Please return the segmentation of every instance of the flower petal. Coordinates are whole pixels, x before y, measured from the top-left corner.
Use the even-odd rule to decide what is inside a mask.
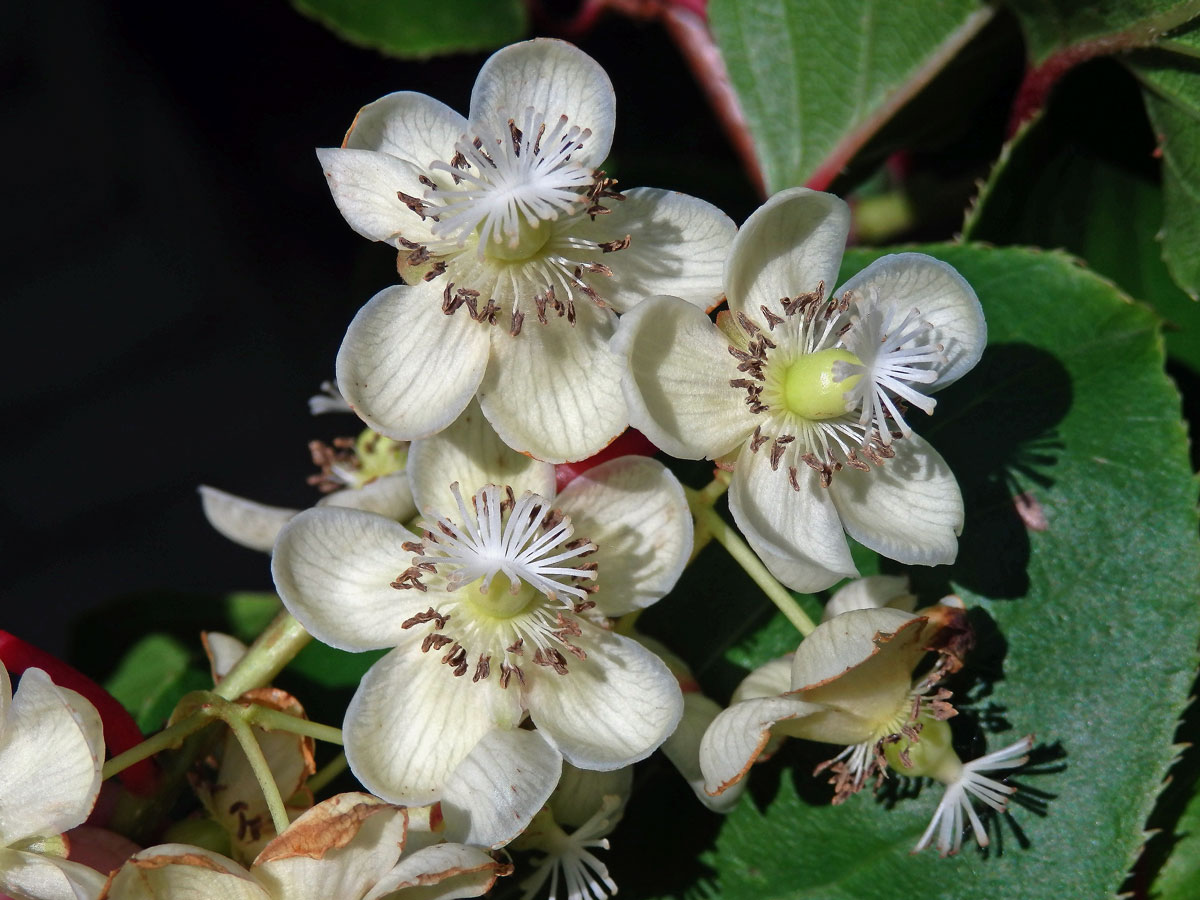
[[[572,159],[590,168],[598,167],[608,154],[615,124],[615,98],[610,80],[600,65],[584,52],[562,40],[536,39],[511,45],[496,52],[483,65],[475,82],[470,103],[470,130],[481,129],[498,137],[507,137],[509,119],[522,120],[525,109],[532,107],[536,114],[544,116],[548,129],[552,129],[560,116],[567,115],[568,125],[589,129],[592,133]]]
[[[504,442],[514,449],[550,463],[574,461],[593,455],[618,436],[628,424],[628,415],[621,389],[621,362],[607,347],[613,330],[612,313],[585,303],[576,307],[579,315],[574,325],[561,318],[551,319],[545,326],[533,321],[516,338],[495,329],[490,362],[478,391],[482,410]]]
[[[478,846],[497,848],[508,843],[522,831],[547,801],[559,780],[563,758],[539,733],[520,729],[498,729],[486,733],[450,775],[446,782],[441,801],[447,840]]]
[[[64,859],[8,849],[0,849],[0,894],[17,898],[29,897],[39,900],[94,900],[105,885],[106,877],[97,871],[79,863]]]
[[[273,897],[320,900],[338,898],[357,900],[397,863],[405,840],[407,818],[406,811],[362,792],[336,795],[313,807],[293,822],[283,834],[270,842],[255,861],[252,872]]]
[[[713,309],[723,298],[723,267],[737,229],[733,221],[715,206],[690,195],[654,188],[635,188],[624,193],[625,200],[608,203],[610,214],[582,219],[572,229],[572,236],[602,243],[630,236],[630,246],[613,253],[594,252],[587,257],[610,267],[613,273],[599,287],[609,305],[622,314],[650,296],[664,294],[675,296],[705,310]]]
[[[299,510],[266,505],[201,484],[198,489],[201,496],[203,511],[210,525],[225,537],[244,547],[262,552],[270,552],[279,531]]]
[[[451,773],[488,732],[496,728],[514,728],[522,717],[517,691],[504,691],[494,678],[475,683],[469,678],[455,677],[449,668],[439,663],[437,654],[422,654],[418,640],[412,640],[379,660],[365,675],[348,708],[344,724],[345,751],[352,772],[373,793],[391,802],[410,805],[425,805],[439,800]]]
[[[957,482],[945,461],[930,445],[915,435],[893,444],[896,456],[868,472],[846,469],[835,476],[828,491],[848,533],[862,544],[903,564],[939,565],[953,563],[957,554],[957,540],[964,523],[963,500]]]
[[[394,521],[356,510],[324,507],[307,510],[296,516],[281,532],[272,558],[272,572],[277,589],[288,611],[315,637],[336,648],[356,652],[395,646],[407,637],[402,621],[429,605],[416,596],[420,591],[394,589],[390,585],[410,564],[413,553],[403,550],[401,544],[418,538]]]
[[[790,695],[747,700],[736,703],[718,715],[705,733],[699,747],[699,763],[705,779],[704,789],[710,796],[719,796],[738,783],[763,751],[770,739],[772,726],[781,721],[807,717],[821,711],[821,707]]]
[[[317,505],[358,509],[363,511],[377,514],[404,523],[417,513],[408,473],[396,472],[378,478],[356,489],[351,488],[335,491],[322,497]]]
[[[717,796],[709,795],[705,789],[705,779],[700,765],[699,748],[704,735],[712,723],[722,711],[720,704],[697,692],[684,693],[684,712],[680,723],[674,732],[662,745],[662,751],[688,783],[701,803],[711,810],[722,813],[728,812],[736,803],[744,791],[746,782],[740,782]]]
[[[909,581],[907,576],[882,575],[874,575],[852,580],[837,591],[826,604],[821,621],[827,621],[837,615],[856,609],[870,609],[888,607],[910,612],[915,608],[916,598],[909,591]]]
[[[922,320],[933,326],[932,330],[906,346],[916,347],[939,344],[943,345],[946,363],[930,367],[938,371],[938,379],[925,389],[925,393],[942,389],[964,375],[979,361],[987,342],[987,329],[981,305],[973,289],[953,267],[942,261],[921,253],[901,253],[881,257],[851,278],[839,290],[839,294],[849,290],[860,296],[869,296],[871,289],[876,290],[883,304],[895,307],[902,314],[913,308],[920,310]]]
[[[633,778],[633,766],[607,771],[586,770],[565,763],[562,768],[562,774],[549,802],[555,823],[563,828],[578,829],[593,819],[605,804],[605,797],[610,795],[619,799],[619,805],[606,816],[607,828],[602,832],[592,832],[591,837],[601,837],[611,832],[622,818],[624,806],[631,794]]]
[[[745,394],[732,388],[729,382],[742,377],[736,360],[728,353],[729,342],[701,310],[677,297],[653,296],[622,316],[611,346],[626,368],[622,384],[632,424],[660,448],[680,459],[716,458],[727,453],[747,439],[756,425],[755,417],[743,401]]]
[[[0,846],[8,846],[28,837],[57,835],[85,821],[99,794],[101,770],[105,756],[102,721],[94,706],[78,692],[55,685],[41,668],[26,669],[9,707],[0,744]]]
[[[857,575],[834,504],[826,489],[821,487],[817,473],[805,466],[797,473],[801,491],[792,490],[785,472],[771,470],[767,452],[755,453],[746,446],[738,457],[729,493],[729,506],[734,519],[747,541],[775,576],[794,591],[811,592],[826,588],[842,578]]]
[[[734,240],[725,271],[726,293],[731,311],[741,311],[761,319],[758,306],[815,290],[822,281],[828,298],[836,281],[850,226],[850,208],[836,196],[803,188],[793,188],[775,194],[746,220]]]
[[[665,664],[652,653],[630,639],[584,624],[584,634],[576,639],[587,654],[587,659],[571,659],[565,676],[540,667],[530,667],[525,698],[530,715],[544,737],[572,764],[585,769],[611,770],[647,757],[673,732],[682,714],[683,704],[678,683]]]
[[[488,362],[490,340],[486,326],[475,322],[465,313],[444,315],[439,289],[424,282],[413,286],[394,286],[381,291],[359,311],[350,325],[337,356],[337,382],[344,395],[359,416],[376,431],[400,441],[426,437],[449,425],[463,410],[479,386]]]
[[[384,96],[360,109],[343,142],[343,148],[377,151],[399,158],[424,170],[434,161],[448,162],[454,154],[454,145],[467,130],[467,122],[464,117],[440,101],[421,93],[401,90]]]
[[[433,238],[428,219],[424,220],[398,197],[398,191],[419,198],[424,194],[425,188],[419,180],[422,169],[388,154],[364,150],[323,148],[316,151],[335,204],[353,230],[369,240],[386,242],[397,247],[399,235],[418,243],[425,243]]]
[[[382,878],[362,900],[376,900],[408,888],[420,888],[407,896],[419,896],[420,900],[446,900],[482,896],[492,887],[497,877],[511,873],[512,866],[498,861],[484,850],[455,843],[440,843],[405,854],[393,870]]]
[[[591,540],[598,548],[589,560],[598,564],[598,592],[590,596],[604,616],[616,616],[649,606],[670,591],[683,571],[692,550],[693,529],[691,516],[683,490],[677,479],[660,462],[644,457],[625,456],[597,466],[573,480],[557,498],[557,506],[571,518],[576,537]]]
[[[457,482],[464,497],[469,497],[488,484],[509,485],[519,498],[526,490],[553,499],[555,488],[555,471],[553,465],[535,460],[511,449],[498,436],[476,402],[471,402],[455,422],[436,435],[413,443],[410,448],[407,467],[412,483],[417,506],[423,515],[442,514],[457,520],[457,503],[449,487]]]
[[[109,880],[99,900],[178,900],[182,898],[220,898],[224,900],[272,900],[267,891],[257,884],[247,871],[228,858],[208,850],[185,844],[164,844],[151,847],[134,854]]]
[[[772,660],[755,669],[741,681],[731,696],[731,704],[745,700],[773,696],[791,691],[792,653]]]

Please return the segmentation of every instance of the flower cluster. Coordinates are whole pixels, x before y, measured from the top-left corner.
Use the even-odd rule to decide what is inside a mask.
[[[845,535],[904,566],[952,563],[963,524],[963,498],[946,462],[911,426],[936,406],[931,394],[969,373],[986,346],[986,323],[972,287],[948,264],[916,252],[884,256],[834,289],[852,217],[835,196],[796,187],[772,197],[739,228],[708,202],[659,189],[623,189],[601,168],[612,144],[616,102],[607,76],[589,56],[562,41],[536,40],[499,50],[481,69],[466,118],[424,94],[393,93],[361,109],[340,147],[317,151],[335,203],[353,230],[396,250],[401,284],[382,290],[353,317],[336,360],[337,383],[312,401],[312,412],[354,412],[368,428],[357,437],[310,445],[323,498],[307,510],[272,507],[203,486],[204,514],[228,538],[270,556],[282,613],[251,648],[224,635],[205,634],[215,685],[182,700],[167,731],[109,762],[113,772],[168,747],[179,750],[203,809],[189,826],[95,869],[67,859],[68,838],[96,803],[104,758],[98,715],[87,701],[30,668],[12,700],[5,670],[0,698],[0,888],[17,898],[123,900],[209,895],[250,900],[479,896],[520,863],[527,897],[603,898],[617,889],[601,856],[633,790],[633,766],[660,748],[707,808],[724,813],[737,803],[750,767],[789,736],[838,746],[824,771],[837,804],[891,772],[941,781],[946,793],[918,846],[959,851],[966,822],[982,847],[989,837],[974,801],[999,812],[1014,789],[989,775],[1024,763],[1031,737],[964,764],[945,721],[956,713],[942,679],[960,667],[972,641],[963,603],[952,597],[919,611],[903,576],[877,576],[842,587],[813,626],[785,588],[814,592],[858,574]],[[806,635],[793,655],[751,672],[725,708],[708,696],[684,658],[633,627],[640,613],[669,595],[700,545],[715,537]],[[299,700],[267,683],[309,638],[346,652],[382,651],[353,690],[340,729],[309,721]],[[716,463],[709,487],[687,489],[660,460],[604,450],[632,424],[670,456]],[[344,744],[344,763],[363,789],[315,800],[329,778],[315,771],[314,739]],[[740,537],[713,509],[725,489]],[[23,776],[48,749],[54,762],[36,782]],[[185,742],[217,720],[225,732]],[[126,812],[139,838],[154,830]]]

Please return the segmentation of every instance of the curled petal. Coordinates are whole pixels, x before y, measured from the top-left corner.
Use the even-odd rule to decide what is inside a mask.
[[[220,898],[224,900],[272,900],[267,891],[257,883],[245,869],[220,854],[186,844],[164,844],[148,848],[133,855],[109,880],[98,900],[177,900],[181,898]]]
[[[927,442],[915,435],[894,444],[895,456],[883,465],[865,472],[849,468],[838,473],[829,489],[829,494],[847,532],[862,544],[903,564],[937,565],[953,563],[957,555],[958,541],[964,522],[963,500],[956,479],[943,458]]]
[[[733,705],[717,716],[704,735],[699,747],[699,763],[705,779],[704,789],[712,796],[719,796],[738,783],[768,744],[773,726],[782,721],[801,719],[823,711],[821,706],[804,701],[793,695],[787,695],[747,700]]]
[[[442,313],[440,288],[423,282],[413,286],[396,286],[381,291],[359,311],[350,325],[337,356],[337,382],[346,399],[362,419],[375,430],[397,440],[412,440],[433,434],[450,424],[464,409],[480,384],[490,354],[488,326],[473,321],[465,312],[449,315]]]
[[[500,862],[481,849],[457,843],[438,843],[405,855],[395,867],[376,884],[362,900],[378,900],[408,888],[420,889],[409,894],[419,896],[423,900],[445,900],[481,896],[491,889],[498,877],[512,873],[512,865]]]
[[[836,592],[827,603],[823,612],[822,621],[827,621],[837,615],[855,609],[870,609],[888,607],[910,612],[915,608],[916,597],[910,593],[908,576],[874,575],[850,581]]]
[[[321,498],[317,505],[352,508],[376,514],[401,522],[406,522],[417,513],[408,474],[404,472],[395,472],[380,477],[358,488],[349,488],[332,492]]]
[[[731,311],[744,312],[761,320],[760,304],[776,304],[780,299],[814,291],[823,281],[826,298],[831,295],[850,228],[850,208],[836,196],[803,188],[792,188],[775,194],[746,220],[735,239],[726,265],[725,285]]]
[[[743,377],[728,350],[728,339],[716,328],[702,310],[676,297],[658,296],[647,299],[622,317],[611,345],[626,367],[622,384],[632,424],[658,446],[675,457],[692,459],[721,457],[745,441],[756,426],[755,417],[743,401],[745,394],[730,387],[730,381]]]
[[[262,552],[270,552],[279,531],[299,510],[265,505],[202,484],[198,489],[201,496],[203,511],[210,525],[225,537],[245,547]]]
[[[424,169],[434,160],[449,161],[454,152],[454,144],[466,130],[466,119],[440,101],[419,92],[400,91],[389,94],[361,108],[343,140],[343,148],[382,152]]]

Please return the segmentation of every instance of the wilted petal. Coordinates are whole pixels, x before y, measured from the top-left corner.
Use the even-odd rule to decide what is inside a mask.
[[[498,861],[481,849],[456,843],[440,843],[420,849],[404,856],[391,872],[384,876],[363,900],[377,900],[398,891],[405,891],[404,896],[415,897],[421,900],[448,900],[481,896],[491,889],[497,877],[512,873],[512,865]]]
[[[198,489],[201,496],[203,511],[210,525],[225,537],[247,548],[263,552],[270,552],[279,531],[299,510],[266,505],[202,484]]]
[[[729,493],[730,512],[747,541],[775,576],[794,591],[811,592],[827,588],[842,578],[857,576],[837,511],[827,489],[821,487],[817,473],[803,465],[797,473],[801,491],[792,490],[786,472],[771,470],[767,452],[752,452],[747,444],[738,457]]]
[[[625,200],[608,204],[609,214],[585,219],[571,229],[573,236],[602,243],[630,236],[631,245],[612,254],[595,253],[594,260],[610,267],[613,274],[602,283],[605,299],[617,312],[625,313],[648,297],[663,294],[679,297],[704,310],[712,309],[722,300],[724,263],[737,230],[732,220],[714,205],[686,194],[653,188],[635,188],[624,193]]]
[[[600,65],[578,48],[559,40],[537,39],[507,46],[493,54],[481,68],[472,92],[469,117],[472,129],[485,129],[498,137],[507,137],[507,122],[514,118],[519,124],[530,106],[536,115],[544,117],[549,131],[564,114],[569,125],[589,129],[591,133],[572,159],[589,168],[598,167],[609,153],[615,121],[615,98],[609,78]]]
[[[469,496],[484,485],[510,486],[519,498],[526,490],[549,498],[554,496],[555,474],[553,465],[535,460],[512,449],[501,440],[476,403],[472,401],[455,422],[435,436],[413,443],[409,452],[408,468],[417,505],[423,515],[442,514],[457,518],[457,503],[449,487],[457,482],[464,496]]]
[[[429,605],[421,601],[418,590],[398,590],[389,585],[411,565],[412,554],[401,546],[418,538],[396,522],[354,509],[324,508],[308,509],[295,517],[281,532],[272,559],[272,574],[283,603],[310,633],[328,645],[354,652],[394,646],[405,639],[404,621]]]
[[[649,298],[622,317],[611,345],[626,367],[623,382],[631,423],[659,447],[678,458],[696,459],[721,457],[748,439],[757,421],[744,402],[744,393],[731,387],[729,382],[744,377],[728,350],[729,340],[716,328],[702,310],[676,297],[658,296]]]
[[[714,796],[720,795],[739,782],[764,749],[771,738],[771,727],[782,721],[800,719],[823,711],[821,706],[803,701],[792,694],[741,701],[736,703],[718,715],[705,733],[699,748],[699,761],[705,780],[704,786],[707,793]]]
[[[346,793],[327,799],[296,819],[284,833],[269,843],[255,861],[252,872],[276,900],[359,900],[399,859],[404,844],[407,818],[405,810],[364,793]]]
[[[57,835],[83,822],[96,802],[105,752],[102,721],[94,706],[78,692],[56,686],[42,669],[26,669],[8,708],[0,743],[0,846],[8,846],[28,837]]]
[[[450,424],[466,406],[477,389],[488,362],[490,340],[488,326],[475,322],[464,312],[446,316],[441,309],[441,289],[423,282],[416,285],[390,287],[375,295],[355,316],[339,349],[336,368],[338,386],[357,414],[373,429],[396,440],[412,440],[433,434]]]
[[[895,457],[867,472],[847,468],[837,474],[828,490],[846,531],[860,543],[903,564],[935,565],[952,563],[957,555],[958,541],[964,522],[963,500],[956,479],[943,458],[926,442],[915,435],[893,444]]]
[[[574,461],[593,455],[617,437],[628,426],[628,415],[620,384],[622,371],[620,361],[607,347],[613,331],[612,314],[585,301],[576,307],[578,317],[573,326],[564,318],[553,318],[544,326],[531,318],[516,339],[506,332],[493,330],[492,357],[478,391],[482,410],[504,442],[514,449],[551,463]]]
[[[558,782],[562,764],[562,755],[547,743],[538,732],[515,729],[498,729],[486,733],[450,775],[446,782],[441,801],[447,839],[461,843],[494,848],[507,844],[521,832],[546,802]]]
[[[910,309],[919,309],[921,321],[933,326],[905,346],[942,345],[946,362],[929,366],[939,374],[937,380],[922,390],[927,393],[942,389],[962,376],[979,361],[987,342],[987,328],[982,309],[974,290],[953,267],[942,261],[921,253],[900,253],[881,257],[851,278],[839,290],[839,294],[849,291],[866,298],[877,292],[881,306],[896,308],[899,322]]]
[[[419,180],[422,170],[416,166],[388,154],[362,150],[326,148],[316,150],[336,206],[353,230],[370,240],[383,241],[397,247],[400,236],[417,243],[426,243],[431,239],[430,220],[423,220],[398,197],[398,192],[420,198],[426,189]]]
[[[187,844],[164,844],[148,848],[132,856],[109,880],[99,900],[208,900],[213,897],[222,900],[273,900],[245,869],[220,854]]]
[[[691,553],[693,525],[687,502],[678,480],[660,462],[644,457],[625,456],[596,466],[569,483],[557,499],[557,506],[572,519],[576,537],[590,540],[599,548],[588,559],[598,565],[597,593],[591,596],[604,616],[616,616],[651,605],[674,587]]]
[[[453,145],[466,131],[466,119],[440,101],[419,92],[399,91],[384,96],[360,109],[343,142],[343,148],[377,151],[396,157],[424,169],[435,160],[448,162],[454,153]]]
[[[761,320],[759,306],[813,291],[823,282],[826,298],[832,295],[850,226],[850,208],[836,196],[803,188],[792,188],[775,194],[748,218],[737,234],[726,265],[725,282],[730,310],[744,312]]]
[[[682,697],[676,679],[658,657],[632,640],[585,624],[583,635],[576,640],[587,654],[587,659],[570,658],[567,673],[561,676],[546,668],[530,667],[526,701],[531,716],[545,738],[571,763],[581,768],[607,770],[630,764],[648,756],[673,732],[682,714]]]
[[[501,690],[495,678],[473,683],[470,677],[455,677],[449,667],[439,664],[437,652],[422,654],[417,640],[411,640],[379,660],[364,677],[347,710],[344,726],[345,750],[351,770],[370,791],[391,802],[410,805],[424,805],[440,799],[450,774],[487,733],[496,728],[514,728],[522,716],[516,690]]]
[[[827,621],[837,615],[856,609],[870,609],[888,607],[910,612],[915,608],[916,597],[909,592],[909,581],[907,576],[884,575],[873,575],[850,581],[833,595],[825,606],[821,621]]]

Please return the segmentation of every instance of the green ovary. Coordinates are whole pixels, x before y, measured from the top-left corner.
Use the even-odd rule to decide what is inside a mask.
[[[531,226],[524,217],[520,215],[516,235],[503,234],[498,242],[494,234],[483,249],[489,258],[507,261],[520,261],[531,257],[543,248],[550,239],[552,231],[551,222],[541,221]]]
[[[834,374],[835,363],[841,362],[858,366],[863,365],[858,357],[844,349],[831,348],[801,356],[788,366],[783,379],[783,393],[786,406],[791,413],[804,419],[817,420],[833,418],[843,415],[847,410],[846,393],[854,388],[862,375],[852,375],[838,382]]]
[[[898,773],[918,777],[930,777],[945,784],[955,782],[961,774],[962,764],[953,748],[951,732],[946,722],[923,715],[919,720],[922,726],[919,740],[912,743],[905,740],[885,745],[884,752],[890,766]],[[911,766],[904,765],[900,755],[906,748]]]
[[[462,588],[477,615],[497,619],[507,619],[517,615],[527,609],[531,602],[541,596],[534,588],[522,581],[516,594],[512,593],[510,579],[502,572],[495,575],[487,591],[480,591],[481,580]]]

